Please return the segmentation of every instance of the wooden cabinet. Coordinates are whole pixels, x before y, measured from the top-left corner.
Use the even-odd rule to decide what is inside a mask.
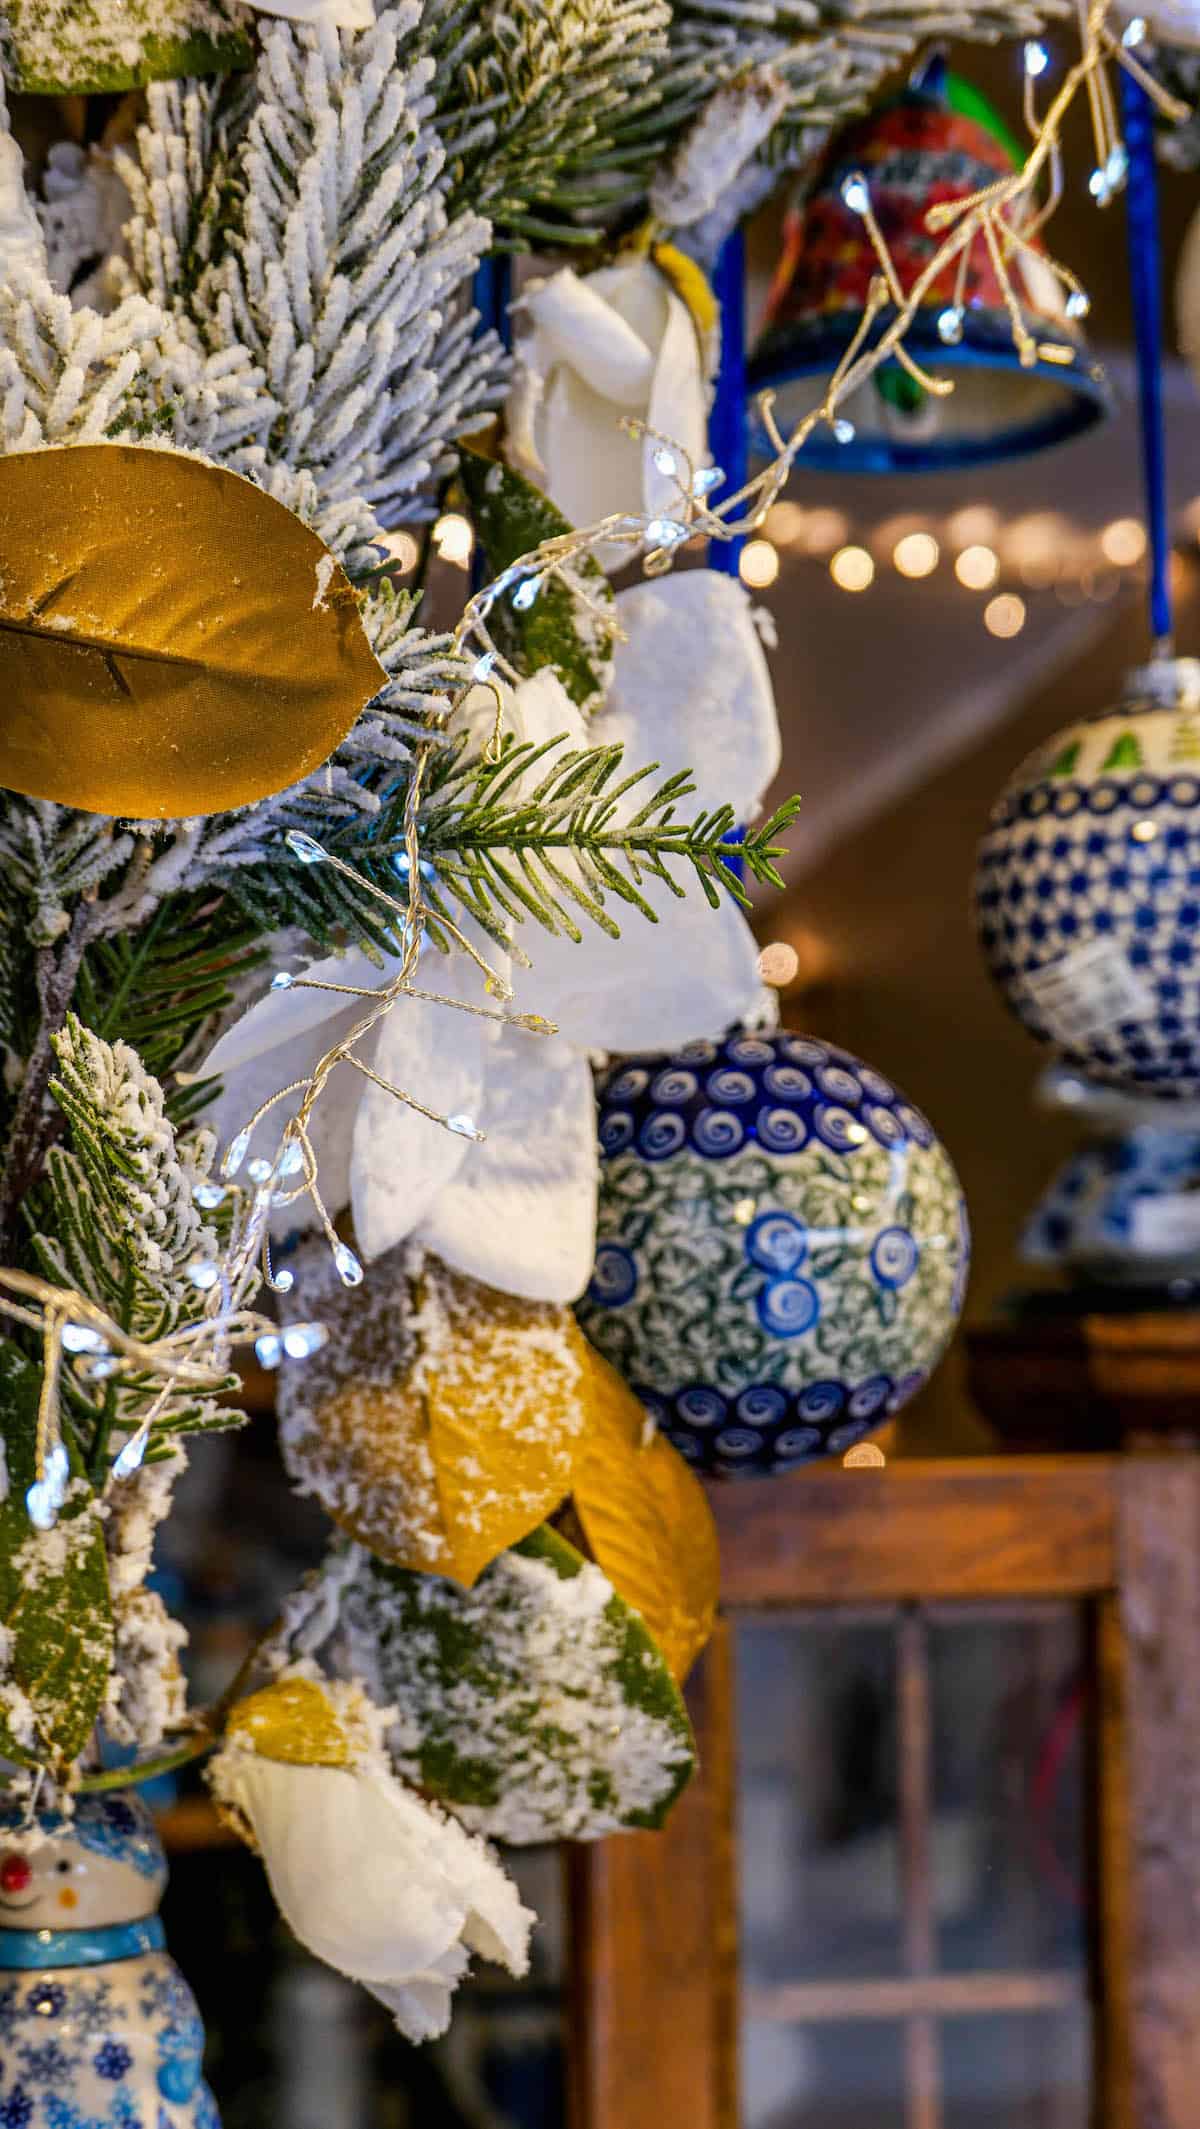
[[[1089,2121],[1097,2129],[1195,2129],[1200,2077],[1200,1460],[1095,1456],[825,1469],[714,1492],[723,1550],[725,1622],[691,1689],[704,1770],[663,1834],[619,1839],[570,1857],[574,1960],[571,2087],[573,2129],[735,2129],[739,2121],[738,2042],[747,2015],[869,2040],[886,2034],[895,2051],[895,2094],[877,2107],[878,2129],[956,2129],[967,2122],[949,2075],[966,2033],[1004,2049],[1002,2021],[1048,2021],[1047,2032],[1087,2031],[1090,2061],[1072,2100],[1047,2102],[1039,2123]],[[892,1650],[898,1887],[897,1951],[877,1972],[781,1975],[743,1988],[738,1969],[736,1649],[756,1623],[828,1623],[869,1609]],[[1079,1690],[1071,1715],[1086,1777],[1079,1965],[1057,1958],[968,1963],[947,1953],[934,1898],[933,1655],[940,1633],[972,1634],[985,1651],[987,1626],[1038,1610],[1067,1623],[1079,1646]],[[1034,2129],[1029,2112],[999,2107],[986,2120]],[[752,1826],[756,1850],[771,1828]],[[831,2105],[810,2118],[833,2123]]]

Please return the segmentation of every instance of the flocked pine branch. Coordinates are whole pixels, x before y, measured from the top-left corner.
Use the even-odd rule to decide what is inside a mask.
[[[180,1142],[166,1114],[162,1090],[126,1042],[107,1043],[70,1015],[54,1041],[57,1069],[51,1092],[67,1123],[70,1143],[51,1148],[35,1202],[38,1225],[32,1248],[43,1276],[92,1300],[123,1330],[142,1341],[159,1339],[195,1318],[201,1297],[187,1267],[217,1253],[217,1236],[196,1205],[194,1188],[206,1178],[216,1144],[210,1132]],[[78,1449],[96,1482],[103,1475],[113,1434],[132,1434],[152,1410],[156,1437],[240,1423],[242,1415],[217,1403],[217,1393],[183,1387],[167,1389],[154,1376],[92,1376],[67,1368],[63,1377],[66,1414]],[[237,1388],[233,1374],[222,1387]]]
[[[420,0],[383,9],[373,30],[352,36],[276,23],[263,36],[251,102],[243,89],[233,117],[219,89],[175,85],[150,92],[151,124],[139,131],[137,155],[121,165],[136,209],[128,232],[133,271],[142,289],[173,310],[208,353],[241,346],[261,376],[275,411],[268,433],[222,458],[279,493],[275,474],[310,480],[316,507],[304,513],[352,571],[378,565],[372,542],[453,465],[453,439],[504,387],[500,343],[477,335],[465,292],[491,237],[488,222],[467,206],[448,209],[443,148],[425,119],[434,62],[414,48]]]
[[[1049,18],[1069,13],[1069,0],[986,0],[979,6],[964,0],[673,0],[669,56],[657,79],[661,100],[649,120],[636,113],[617,130],[613,163],[624,172],[626,205],[660,180],[672,155],[680,163],[690,153],[689,129],[696,127],[698,151],[727,157],[728,139],[717,140],[708,151],[702,135],[707,106],[721,93],[758,75],[781,85],[780,105],[768,139],[753,158],[764,173],[757,184],[735,169],[723,169],[722,189],[727,195],[722,231],[764,195],[779,168],[800,166],[819,151],[832,131],[867,105],[887,80],[912,61],[923,41],[942,37],[990,42],[1031,33]]]
[[[573,231],[565,216],[581,207],[595,208],[613,198],[614,142],[619,131],[628,136],[657,109],[671,8],[662,0],[511,0],[504,7],[480,8],[464,0],[426,0],[420,37],[435,61],[436,122],[445,142],[455,197],[487,213],[501,239],[512,243],[576,241],[587,232]]]
[[[728,806],[680,818],[678,810],[695,789],[686,770],[660,779],[654,764],[626,773],[619,745],[566,749],[561,739],[537,745],[509,740],[496,763],[464,749],[442,767],[422,816],[421,846],[432,873],[428,898],[436,911],[443,895],[461,900],[490,932],[502,935],[525,918],[578,939],[583,918],[614,935],[620,928],[618,913],[656,921],[658,913],[643,888],[653,878],[681,897],[692,878],[715,908],[724,892],[747,903],[746,889],[732,860],[735,854],[753,879],[782,887],[775,862],[785,853],[777,839],[794,818],[799,801],[793,799],[731,850],[728,840],[737,823]],[[362,856],[375,865],[394,861],[396,851],[385,821]]]

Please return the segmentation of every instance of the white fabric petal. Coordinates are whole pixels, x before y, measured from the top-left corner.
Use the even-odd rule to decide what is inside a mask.
[[[222,1035],[200,1068],[200,1077],[220,1076],[223,1091],[204,1113],[204,1122],[217,1133],[220,1145],[226,1148],[263,1103],[285,1086],[308,1078],[324,1053],[345,1036],[367,1008],[365,1001],[319,991],[289,989],[269,992]],[[351,1147],[365,1080],[344,1063],[334,1069],[309,1120],[309,1137],[317,1163],[320,1197],[334,1216],[349,1203]],[[382,970],[357,952],[312,964],[305,972],[318,980],[380,988],[386,979]],[[247,1157],[273,1157],[288,1119],[296,1113],[299,1097],[294,1094],[271,1106],[252,1133]],[[320,1225],[312,1200],[304,1196],[272,1216],[276,1235]],[[379,1037],[375,1032],[358,1047],[365,1062],[374,1061]]]
[[[585,747],[592,743],[588,722],[554,669],[547,665],[512,688],[499,681],[502,702],[502,733],[535,746],[562,736],[564,754],[567,748]],[[473,747],[481,752],[494,731],[497,703],[489,685],[471,687],[456,711],[451,731],[468,733]],[[522,795],[531,793],[552,764],[552,758],[534,765],[507,787],[505,803],[515,804]]]
[[[657,880],[643,881],[643,891],[660,916],[656,923],[610,899],[622,931],[615,941],[583,918],[581,942],[538,934],[525,940],[534,965],[520,975],[520,1005],[555,1021],[566,1038],[579,1047],[617,1051],[668,1050],[689,1039],[714,1036],[752,1011],[759,1003],[758,949],[744,915],[727,897],[716,911],[710,907],[693,875],[677,867],[686,896],[679,900]]]
[[[6,277],[15,277],[19,268],[38,278],[46,273],[46,254],[42,230],[24,183],[24,160],[21,148],[12,136],[3,131],[0,135],[0,254]]]
[[[471,1140],[426,1117],[370,1081],[362,1079],[351,1156],[351,1194],[356,1238],[366,1259],[378,1257],[411,1233],[459,1170],[472,1147]],[[488,1054],[500,1033],[500,1024],[431,1001],[403,998],[397,1001],[379,1029],[373,1064],[381,1077],[443,1116],[463,1116],[479,1124]],[[422,958],[416,982],[432,992],[492,1009],[482,972],[464,950],[454,946],[447,956],[430,949]],[[500,976],[509,977],[509,961],[476,927],[464,921],[463,930]]]
[[[651,259],[637,257],[581,278],[568,268],[536,285],[524,300],[533,328],[519,347],[517,377],[511,397],[509,450],[512,462],[536,478],[573,525],[584,528],[613,513],[659,513],[677,500],[671,479],[654,465],[657,440],[631,438],[621,427],[622,416],[639,415],[687,449],[698,464],[706,457],[706,402],[701,351],[690,313]],[[609,566],[627,557],[627,550],[612,544],[598,558]]]
[[[708,463],[707,428],[708,409],[697,330],[685,303],[672,289],[667,293],[667,314],[647,410],[649,427],[685,449],[694,469]],[[670,515],[679,510],[678,476],[662,472],[655,464],[655,454],[662,448],[657,437],[648,434],[642,443],[645,508],[649,513]]]
[[[249,0],[249,4],[259,12],[301,23],[332,26],[341,29],[360,30],[372,27],[376,21],[373,0]]]
[[[363,1011],[363,1002],[322,989],[289,987],[279,990],[269,988],[217,1041],[201,1068],[202,1076],[218,1075],[227,1080],[235,1070],[269,1051],[278,1050],[285,1059],[297,1054],[296,1046],[314,1030],[323,1030],[314,1050],[316,1057],[337,1038],[332,1024]],[[306,964],[297,974],[310,982],[375,990],[388,980],[382,968],[358,951]],[[284,1080],[298,1077],[296,1070],[283,1073]]]
[[[490,1053],[481,1121],[487,1133],[484,1143],[471,1146],[451,1185],[440,1193],[420,1228],[420,1238],[445,1261],[472,1277],[525,1298],[567,1303],[583,1292],[593,1270],[597,1164],[594,1090],[587,1062],[559,1038],[541,1038],[510,1028]]]
[[[624,745],[626,769],[656,760],[668,774],[685,767],[693,771],[698,791],[688,805],[697,813],[729,802],[740,822],[754,817],[781,761],[780,731],[769,670],[751,615],[750,599],[737,579],[705,568],[642,582],[617,595],[617,617],[627,640],[616,645],[612,686],[605,707],[591,723],[592,743],[616,741]],[[636,789],[628,803],[642,803]]]
[[[557,672],[552,667],[543,667],[516,687],[513,698],[513,727],[518,736],[536,745],[565,734],[564,754],[568,747],[585,747],[593,742],[589,726],[582,711],[569,694]],[[541,780],[550,764],[538,764],[532,775],[531,785]]]
[[[573,368],[593,392],[628,409],[644,406],[649,397],[654,367],[650,346],[604,297],[598,275],[582,280],[571,268],[565,268],[534,287],[522,298],[549,360]]]
[[[612,514],[642,511],[644,504],[642,445],[619,427],[621,407],[595,393],[575,371],[560,365],[551,370],[536,427],[538,453],[545,472],[545,490],[573,527],[585,528]],[[628,557],[628,551],[611,543],[597,554],[611,566]]]
[[[316,1956],[382,1995],[412,2038],[433,2037],[448,2021],[450,1989],[465,1967],[462,1947],[478,1947],[519,1973],[525,1971],[531,1917],[488,1848],[381,1771],[286,1764],[241,1751],[226,1756],[221,1769],[221,1795],[245,1813],[260,1849],[276,1901],[295,1934]]]

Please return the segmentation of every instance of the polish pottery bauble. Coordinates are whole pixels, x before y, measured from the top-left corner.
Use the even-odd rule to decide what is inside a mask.
[[[0,2123],[7,2129],[221,2129],[215,2104],[200,2072],[204,2035],[192,1993],[166,1950],[157,1909],[166,1880],[165,1858],[149,1813],[136,1793],[80,1796],[72,1818],[47,1810],[30,1821],[14,1808],[0,1810]]]
[[[769,1473],[849,1446],[896,1411],[926,1379],[952,1333],[964,1291],[969,1251],[965,1206],[951,1161],[924,1117],[882,1076],[839,1049],[797,1035],[733,1033],[723,1042],[692,1042],[670,1057],[627,1059],[599,1085],[601,1165],[596,1272],[578,1311],[586,1333],[633,1387],[672,1443],[695,1465],[716,1474]]]
[[[1026,1262],[1053,1266],[1078,1284],[1192,1302],[1200,1290],[1200,1103],[1135,1095],[1079,1077],[1067,1066],[1055,1064],[1043,1076],[1039,1089],[1040,1105],[1074,1116],[1089,1134],[1054,1178],[1026,1223],[1019,1251]]]
[[[976,904],[979,935],[991,973],[1016,1017],[1087,1076],[1125,1089],[1178,1098],[1200,1095],[1200,660],[1160,660],[1131,675],[1120,707],[1061,732],[1021,766],[995,809],[977,861]]]

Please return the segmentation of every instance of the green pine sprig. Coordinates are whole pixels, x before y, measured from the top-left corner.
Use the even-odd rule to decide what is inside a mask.
[[[657,763],[624,774],[620,745],[572,749],[562,737],[538,745],[509,739],[495,763],[465,749],[441,763],[422,825],[422,851],[434,874],[428,892],[435,913],[445,895],[461,902],[493,935],[530,917],[546,929],[580,940],[580,915],[613,937],[620,932],[609,898],[654,923],[659,915],[644,891],[645,882],[657,879],[680,898],[691,875],[714,908],[726,892],[746,907],[750,901],[738,865],[754,880],[782,887],[777,861],[784,853],[779,838],[795,817],[800,800],[793,798],[733,846],[737,822],[729,804],[687,818],[676,811],[695,788],[686,770],[657,781]]]

